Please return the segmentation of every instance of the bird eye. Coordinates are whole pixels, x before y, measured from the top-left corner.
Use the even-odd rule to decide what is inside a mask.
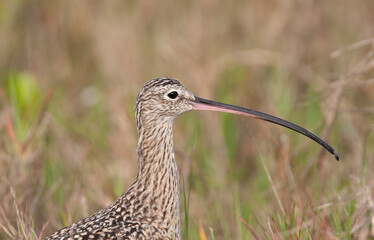
[[[173,91],[169,93],[168,94],[167,96],[171,99],[175,99],[178,95],[178,92],[177,91]]]

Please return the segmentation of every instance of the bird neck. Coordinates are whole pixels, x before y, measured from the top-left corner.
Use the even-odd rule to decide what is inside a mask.
[[[177,170],[173,147],[173,138],[172,123],[165,121],[164,123],[156,122],[152,124],[147,124],[140,129],[139,134],[138,148],[137,151],[139,163],[139,171],[138,175],[146,176],[147,175],[154,174],[164,169],[167,170]]]
[[[137,178],[137,184],[142,187],[145,191],[149,193],[149,202],[156,215],[161,214],[161,221],[168,222],[170,225],[170,230],[174,236],[180,237],[180,205],[179,174],[173,150],[173,144],[172,121],[161,122],[151,121],[151,124],[143,124],[143,125],[139,132],[139,139],[137,152],[139,163],[139,170]]]

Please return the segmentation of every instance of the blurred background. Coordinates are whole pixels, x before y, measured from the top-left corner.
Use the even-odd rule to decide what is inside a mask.
[[[0,2],[0,239],[37,239],[92,214],[108,205],[122,194],[135,180],[137,172],[136,146],[137,138],[133,107],[139,90],[147,80],[161,76],[170,76],[178,79],[197,96],[260,110],[301,125],[324,139],[340,153],[340,162],[310,139],[286,129],[267,123],[232,115],[208,112],[190,112],[178,118],[174,125],[175,151],[182,179],[182,239],[374,239],[373,181],[374,133],[374,1],[253,0],[217,1],[210,0],[174,1],[157,0],[151,1],[79,1],[15,0]]]

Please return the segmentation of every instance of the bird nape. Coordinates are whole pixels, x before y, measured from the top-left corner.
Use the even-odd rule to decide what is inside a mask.
[[[180,220],[180,203],[179,176],[173,148],[173,141],[172,124],[177,115],[193,110],[206,110],[223,112],[247,116],[271,122],[289,128],[310,138],[322,146],[339,160],[337,152],[324,141],[304,128],[279,118],[257,111],[204,99],[195,96],[177,80],[169,77],[163,77],[147,81],[138,95],[135,107],[136,122],[139,136],[137,152],[139,169],[136,180],[127,191],[108,207],[99,211],[91,216],[58,231],[45,239],[181,239]]]

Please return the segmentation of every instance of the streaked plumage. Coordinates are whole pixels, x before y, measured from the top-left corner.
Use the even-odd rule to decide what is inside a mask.
[[[138,147],[137,151],[139,166],[137,178],[130,188],[108,207],[78,222],[64,228],[49,236],[45,240],[64,239],[169,239],[181,239],[180,218],[179,175],[173,149],[173,142],[172,123],[178,115],[191,110],[208,110],[229,112],[257,118],[275,123],[295,130],[315,140],[338,158],[336,152],[326,143],[304,129],[286,121],[263,113],[230,105],[215,102],[196,97],[178,81],[171,78],[166,77],[149,80],[143,87],[138,96],[135,107],[136,122],[139,135]]]

